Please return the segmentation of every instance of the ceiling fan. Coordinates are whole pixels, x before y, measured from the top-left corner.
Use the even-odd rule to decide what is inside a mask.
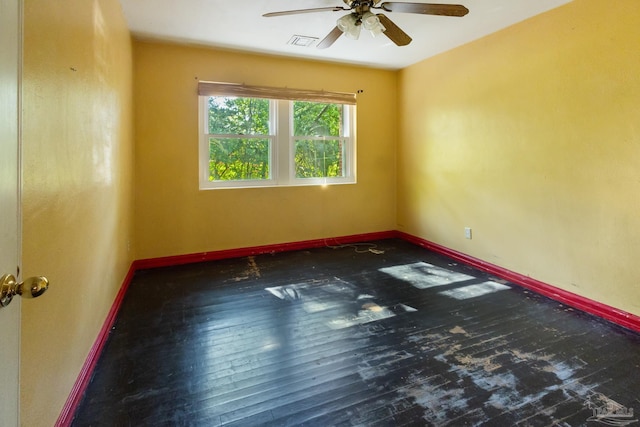
[[[331,11],[350,11],[350,13],[338,19],[336,27],[318,44],[317,48],[324,49],[330,47],[342,34],[353,39],[358,39],[362,26],[374,35],[384,34],[398,46],[406,46],[412,41],[411,37],[390,20],[387,16],[381,13],[375,14],[371,11],[376,9],[388,12],[411,13],[460,17],[465,16],[469,11],[465,6],[456,4],[440,4],[397,2],[387,2],[379,3],[383,0],[343,0],[348,7],[340,6],[315,8],[265,13],[263,17],[273,17],[298,14]]]

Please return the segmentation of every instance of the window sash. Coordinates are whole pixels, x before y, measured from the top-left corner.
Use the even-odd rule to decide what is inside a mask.
[[[276,106],[276,102],[273,100],[262,99],[252,98],[253,100],[260,101],[268,101],[268,112],[269,116],[267,120],[267,127],[268,125],[267,133],[260,133],[256,130],[253,130],[246,133],[240,135],[268,136],[274,134],[274,125],[273,121],[274,113]],[[234,135],[231,133],[219,133],[210,131],[210,125],[209,106],[208,101],[210,97],[209,96],[205,96],[201,98],[204,99],[205,104],[204,105],[206,117],[204,122],[205,126],[204,132],[213,136],[216,135]],[[229,98],[236,99],[240,97],[235,97],[219,96],[219,98]],[[218,97],[216,96],[210,96],[213,97]]]
[[[273,156],[272,152],[275,138],[270,136],[236,135],[208,135],[207,139],[209,148],[208,152],[209,154],[207,161],[207,180],[214,183],[233,182],[251,182],[255,181],[264,183],[273,181],[273,172],[272,168],[273,162]],[[224,148],[226,144],[240,141],[247,142],[252,140],[260,144],[264,143],[266,146],[266,161],[256,164],[251,164],[249,170],[242,171],[251,174],[255,174],[255,168],[260,164],[262,168],[266,167],[267,172],[267,176],[263,178],[251,177],[253,178],[245,178],[210,180],[211,176],[210,168],[212,159],[211,156],[211,145],[215,140],[220,146]],[[240,161],[240,158],[231,156],[230,160]],[[222,162],[228,165],[230,163]],[[249,163],[243,163],[245,166]]]

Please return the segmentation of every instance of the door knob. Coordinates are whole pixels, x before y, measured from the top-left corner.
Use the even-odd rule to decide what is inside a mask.
[[[18,283],[12,274],[5,274],[0,280],[0,307],[5,307],[10,303],[16,294],[25,298],[35,298],[43,294],[48,289],[49,283],[48,279],[43,276],[39,276],[31,277],[22,282]]]

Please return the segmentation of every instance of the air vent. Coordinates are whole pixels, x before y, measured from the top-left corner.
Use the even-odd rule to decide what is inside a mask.
[[[288,42],[289,45],[304,47],[310,47],[315,44],[318,40],[318,38],[314,37],[304,36],[298,35],[294,35]]]

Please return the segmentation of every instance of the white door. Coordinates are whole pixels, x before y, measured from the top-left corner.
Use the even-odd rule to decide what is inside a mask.
[[[0,0],[0,276],[11,274],[18,276],[19,254],[20,249],[19,228],[19,128],[20,61],[21,53],[21,19],[20,0]],[[12,303],[5,307],[0,307],[0,329],[2,333],[0,341],[0,426],[19,426],[19,358],[20,328],[20,298],[14,298]]]

